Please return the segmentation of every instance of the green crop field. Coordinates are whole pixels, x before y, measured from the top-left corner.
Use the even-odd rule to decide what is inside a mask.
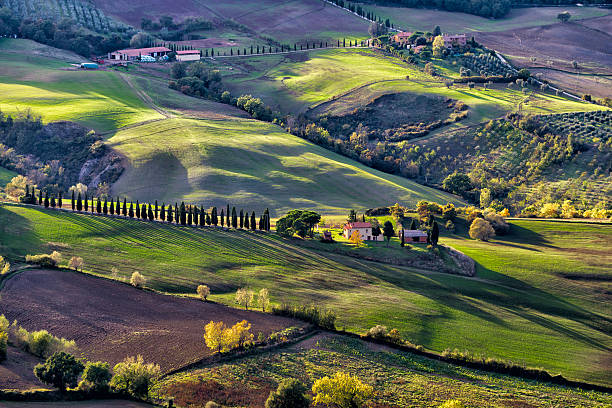
[[[293,208],[310,208],[335,214],[345,214],[349,208],[364,209],[391,201],[414,205],[421,199],[443,202],[458,200],[448,194],[422,186],[407,179],[382,173],[326,150],[285,132],[279,127],[250,119],[232,117],[228,118],[194,120],[179,118],[155,122],[120,131],[107,142],[128,157],[130,164],[126,172],[114,185],[113,193],[141,199],[173,202],[178,199],[209,205],[224,206],[227,202],[260,212],[269,207],[276,216]]]
[[[2,167],[0,167],[0,189],[4,189],[5,185],[9,182],[12,181],[10,180],[18,174],[14,172],[9,170]]]
[[[250,93],[261,98],[273,107],[287,111],[303,111],[307,108],[315,108],[314,113],[320,113],[329,106],[348,104],[351,109],[363,102],[385,93],[408,92],[426,95],[444,96],[465,102],[472,109],[471,124],[498,117],[518,109],[518,104],[522,101],[522,111],[543,114],[557,112],[586,111],[602,108],[598,106],[549,94],[536,92],[526,96],[518,90],[508,89],[504,86],[494,86],[492,90],[476,86],[473,90],[459,84],[449,89],[440,78],[435,78],[396,58],[383,56],[374,50],[352,49],[332,50],[312,51],[299,57],[267,56],[241,58],[232,60],[232,67],[242,68],[244,72],[234,70],[226,77],[226,81],[236,94]],[[458,74],[445,68],[446,75],[453,77]],[[219,64],[225,64],[221,58]],[[302,58],[298,61],[291,60]]]
[[[478,264],[478,276],[472,278],[370,262],[333,253],[320,247],[314,249],[268,234],[218,230],[209,228],[203,230],[119,219],[80,215],[3,204],[0,208],[0,253],[14,260],[26,254],[60,250],[66,259],[74,255],[83,256],[88,271],[108,276],[112,267],[118,268],[120,279],[127,279],[134,270],[147,276],[150,287],[173,293],[193,293],[198,284],[205,283],[212,287],[212,300],[232,305],[235,290],[242,286],[270,289],[273,302],[313,303],[333,309],[338,315],[337,327],[360,333],[377,324],[398,328],[405,338],[434,350],[456,348],[542,368],[573,378],[610,385],[612,381],[609,358],[612,347],[610,294],[610,255],[608,249],[612,244],[612,225],[531,221],[512,221],[511,233],[487,243],[466,239],[465,225],[458,222],[458,234],[440,239],[473,257]]]
[[[242,398],[256,406],[269,395],[268,388],[275,388],[283,378],[297,378],[310,389],[314,381],[324,376],[331,376],[338,371],[349,373],[374,387],[376,403],[386,407],[437,407],[447,399],[459,399],[468,407],[538,407],[542,406],[573,407],[607,407],[612,401],[612,397],[608,394],[571,389],[463,368],[347,338],[336,336],[316,336],[294,346],[266,354],[238,359],[228,363],[192,370],[167,377],[155,388],[156,395],[160,397],[174,397],[176,403],[182,406],[199,405],[211,400],[230,406],[238,405],[232,402]],[[198,393],[198,389],[211,391]]]
[[[29,41],[23,40],[0,39],[0,51],[3,57],[0,67],[0,107],[3,111],[11,113],[31,109],[34,113],[42,116],[45,122],[64,120],[75,121],[101,132],[107,132],[128,125],[162,117],[159,113],[148,107],[126,84],[117,73],[105,71],[89,71],[71,70],[71,65],[64,60],[46,55],[31,54],[27,52]],[[76,59],[72,63],[83,62]]]
[[[492,32],[558,23],[557,17],[558,13],[565,10],[569,11],[573,19],[584,19],[603,16],[610,14],[610,10],[593,7],[580,7],[564,6],[563,8],[553,7],[521,8],[514,8],[502,19],[492,19],[469,14],[438,10],[375,6],[366,5],[368,9],[373,11],[383,19],[389,18],[396,25],[407,31],[415,31],[432,32],[436,24],[440,26],[443,32],[448,33]]]

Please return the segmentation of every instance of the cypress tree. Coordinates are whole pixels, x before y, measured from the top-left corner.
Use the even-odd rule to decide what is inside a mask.
[[[111,198],[109,209],[109,211],[111,215],[114,215],[115,209],[114,201],[112,197]]]
[[[125,197],[124,197],[122,213],[123,213],[123,216],[127,216],[127,202]]]
[[[198,221],[199,209],[197,206],[193,206],[193,223],[196,227],[197,226],[199,225]]]
[[[212,225],[217,226],[218,224],[217,208],[215,207],[213,207],[211,213],[211,221]]]
[[[25,195],[26,198],[29,197],[30,193],[29,188],[29,184],[26,184]]]
[[[103,206],[103,212],[105,215],[108,214],[108,206],[107,199],[105,198]]]
[[[265,229],[266,231],[270,231],[271,226],[270,225],[270,217],[269,210],[267,207],[266,210],[264,212],[265,220],[266,218]]]
[[[43,204],[42,191],[43,190],[39,190],[39,195],[38,204],[41,205]],[[74,209],[74,196],[73,198],[73,211]]]
[[[102,207],[101,202],[99,197],[98,196],[96,208],[96,212],[99,214],[102,213]]]
[[[60,190],[59,194],[58,203],[58,207],[61,208],[62,208],[63,203],[62,198],[62,193]]]
[[[259,219],[258,228],[259,230],[263,230],[264,226],[264,217],[262,214]]]
[[[164,222],[166,218],[165,206],[165,202],[164,204],[163,202],[160,211],[160,218],[162,222]]]
[[[199,224],[202,228],[206,223],[206,219],[205,215],[206,215],[204,210],[202,205],[200,208],[200,217]]]
[[[245,215],[244,222],[244,228],[248,230],[250,228],[249,225],[249,218],[248,211]]]
[[[244,214],[242,209],[240,210],[239,219],[239,227],[242,228],[243,228],[244,224]]]
[[[159,215],[158,208],[158,202],[159,201],[155,200],[155,206],[154,211],[155,215],[155,219],[158,219],[158,213]]]
[[[52,195],[50,202],[51,207],[54,208],[56,207],[56,201],[54,195]]]
[[[415,219],[412,219],[411,225],[410,226],[410,230],[416,230],[417,228],[417,224]]]
[[[150,221],[154,221],[155,219],[155,215],[153,210],[151,206],[152,205],[148,205],[148,217]]]
[[[229,204],[227,204],[226,211],[226,224],[229,228],[230,226],[230,209]]]
[[[221,209],[220,218],[221,226],[224,227],[225,223],[224,209]]]
[[[232,226],[233,228],[237,228],[238,226],[237,214],[236,209],[234,206],[232,209],[231,220],[232,218]]]
[[[167,219],[169,223],[172,223],[173,221],[173,210],[171,205],[169,205],[167,211]]]
[[[180,223],[179,212],[178,204],[176,203],[175,202],[174,213],[175,223],[178,224]]]
[[[180,208],[180,224],[182,225],[186,225],[186,208],[184,202],[182,202]]]
[[[80,193],[79,192],[77,199],[76,205],[77,209],[77,211],[81,212],[83,207],[82,206],[82,198]]]
[[[88,211],[88,196],[86,192],[85,194],[84,207],[85,211]]]
[[[437,245],[439,237],[439,228],[438,223],[434,221],[431,231],[431,241],[434,246]]]
[[[140,217],[140,205],[138,199],[137,201],[135,211],[135,217],[139,219]]]
[[[190,206],[188,208],[187,219],[187,223],[190,227],[191,226],[193,222],[192,207]]]
[[[44,205],[45,208],[48,208],[49,206],[49,201],[48,192],[45,192]]]
[[[146,204],[143,204],[141,210],[141,217],[143,220],[147,220],[148,219],[147,206]]]
[[[71,203],[72,211],[76,210],[75,209],[75,195],[74,190],[72,190]],[[42,197],[42,193],[41,191],[41,195]]]
[[[251,229],[252,230],[256,230],[256,223],[255,212],[253,211],[251,215],[250,223]]]
[[[129,209],[129,213],[128,213],[130,218],[133,218],[134,216],[134,207],[133,203],[130,203]]]
[[[403,227],[400,233],[401,235],[401,247],[404,247],[405,245],[405,237]]]
[[[209,214],[207,212],[206,215],[206,223],[209,227],[211,224],[211,218]]]

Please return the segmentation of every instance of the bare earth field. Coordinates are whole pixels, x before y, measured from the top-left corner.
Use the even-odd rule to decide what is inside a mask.
[[[545,78],[554,86],[559,86],[563,89],[578,95],[585,94],[590,94],[596,98],[600,98],[607,97],[612,98],[612,74],[606,76],[582,75],[542,68],[531,69],[532,73],[542,72]]]
[[[7,281],[1,293],[0,314],[4,314],[11,321],[16,320],[28,330],[45,329],[57,336],[74,339],[83,355],[89,359],[107,361],[113,365],[128,356],[140,354],[148,361],[158,363],[164,372],[179,368],[210,355],[202,338],[204,325],[210,321],[224,321],[228,326],[245,319],[252,324],[252,331],[256,336],[260,331],[266,335],[290,326],[303,325],[297,321],[272,315],[229,308],[218,304],[174,297],[136,289],[127,285],[78,273],[56,270],[27,270]],[[5,388],[4,378],[0,375],[0,388]]]
[[[33,367],[37,364],[41,362],[38,358],[15,347],[9,346],[7,356],[7,360],[0,364],[0,389],[12,389],[19,390],[37,388],[46,388],[33,374]],[[0,404],[0,408],[4,406]]]
[[[589,23],[589,20],[578,22],[560,23],[539,27],[516,29],[491,33],[479,33],[475,36],[478,41],[489,47],[497,50],[510,57],[513,62],[521,66],[532,66],[548,67],[550,60],[553,68],[574,71],[572,64],[574,60],[579,63],[581,72],[592,73],[612,74],[612,35],[610,31],[603,31],[597,28],[593,28],[588,24],[594,24],[598,27],[606,27],[612,23],[612,16],[597,18],[595,23]],[[531,56],[537,58],[535,64],[530,60]]]
[[[152,405],[132,401],[118,400],[93,400],[91,401],[67,402],[28,402],[30,403],[14,402],[0,403],[0,408],[45,408],[49,407],[56,408],[137,408],[152,407]]]

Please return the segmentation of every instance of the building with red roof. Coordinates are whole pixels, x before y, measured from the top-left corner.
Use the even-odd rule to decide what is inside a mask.
[[[120,50],[116,51],[108,54],[108,59],[112,61],[133,61],[138,59],[143,56],[147,56],[155,58],[162,57],[173,51],[166,47],[151,47],[149,48],[128,49]]]
[[[176,60],[179,61],[183,62],[192,61],[199,61],[201,58],[201,51],[199,50],[183,50],[179,51],[176,51]]]
[[[411,32],[400,32],[392,37],[391,40],[401,46],[403,46],[410,43],[410,38],[411,37],[413,33]]]
[[[368,241],[372,240],[375,241],[383,241],[382,233],[375,237],[372,233],[372,227],[371,223],[367,222],[354,222],[348,223],[344,226],[344,231],[343,235],[348,240],[355,230],[360,234],[362,241]]]

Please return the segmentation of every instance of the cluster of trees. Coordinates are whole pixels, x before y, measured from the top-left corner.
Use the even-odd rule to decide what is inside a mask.
[[[432,8],[467,13],[486,17],[499,18],[505,16],[509,11],[514,0],[432,0],[372,0],[373,3],[391,6],[396,6],[416,8]]]
[[[0,9],[0,36],[15,36],[26,38],[58,48],[70,50],[87,57],[93,54],[103,54],[121,48],[129,46],[130,38],[134,35],[134,31],[125,26],[113,26],[105,28],[100,34],[87,30],[72,19],[66,18],[59,19],[47,17],[34,18],[28,17],[23,18],[15,13],[9,8],[5,7]]]
[[[222,82],[219,71],[209,69],[203,62],[196,62],[190,63],[178,62],[173,64],[171,71],[171,75],[173,79],[169,82],[169,87],[191,96],[206,98],[215,100],[219,100],[221,96]]]
[[[254,337],[251,331],[251,324],[244,320],[237,323],[231,327],[227,327],[224,322],[220,321],[218,322],[210,321],[205,327],[204,339],[207,347],[208,347],[215,352],[221,353],[226,352],[239,348],[241,349],[250,346],[253,342]]]
[[[315,212],[303,210],[292,210],[285,216],[279,219],[276,223],[276,231],[282,236],[290,237],[297,235],[303,238],[307,236],[313,237],[313,228],[321,221],[321,215]]]
[[[193,40],[202,38],[198,35],[192,34],[193,32],[211,30],[214,26],[212,22],[199,17],[191,17],[186,19],[179,23],[176,23],[172,17],[167,15],[161,15],[157,22],[145,17],[141,18],[141,28],[146,31],[153,32],[162,39],[168,41]]]
[[[394,28],[394,26],[388,18],[384,20],[379,16],[363,7],[363,4],[355,4],[348,0],[329,0],[330,2],[335,4],[340,7],[345,8],[354,13],[366,19],[380,24],[384,24],[385,27],[390,28],[388,27]]]

